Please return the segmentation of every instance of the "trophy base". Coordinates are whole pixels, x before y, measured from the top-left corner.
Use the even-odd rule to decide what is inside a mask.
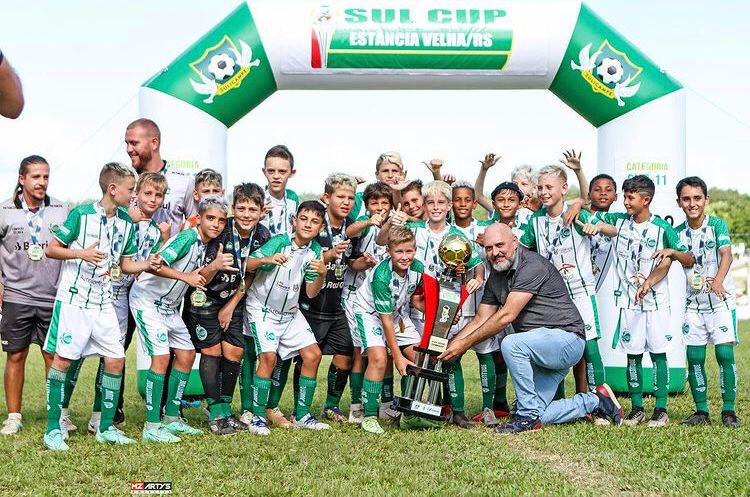
[[[446,421],[449,415],[448,408],[441,405],[427,403],[404,397],[394,396],[392,403],[392,408],[406,415],[416,416],[436,421]]]

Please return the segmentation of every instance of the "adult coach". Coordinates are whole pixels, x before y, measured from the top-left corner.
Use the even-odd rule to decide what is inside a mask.
[[[512,378],[517,400],[517,411],[512,420],[495,430],[499,433],[514,433],[541,428],[545,424],[562,423],[583,417],[588,413],[597,412],[618,424],[622,423],[623,411],[610,388],[605,383],[591,393],[577,394],[571,399],[552,400],[559,384],[565,377],[569,369],[581,359],[585,345],[584,323],[570,297],[562,277],[554,266],[542,256],[520,245],[517,238],[506,224],[496,223],[485,229],[483,245],[493,269],[486,283],[483,297],[474,319],[451,340],[447,349],[439,358],[453,361],[473,345],[494,336],[512,323],[515,333],[505,337],[501,344],[502,354]]]
[[[25,373],[25,362],[32,342],[42,347],[50,324],[61,265],[61,261],[49,259],[44,255],[44,249],[52,239],[51,228],[63,224],[68,214],[68,205],[47,195],[50,167],[45,159],[39,156],[31,156],[21,160],[18,183],[12,197],[0,205],[0,276],[4,289],[0,286],[0,301],[2,305],[2,319],[0,323],[0,335],[2,339],[2,349],[8,354],[4,375],[5,400],[9,414],[0,433],[10,435],[17,433],[22,427],[21,407]],[[51,364],[52,355],[42,351],[47,370]]]
[[[24,99],[20,80],[1,50],[0,52],[0,115],[12,119],[19,117],[24,107]]]
[[[173,236],[180,231],[186,219],[197,213],[197,207],[193,194],[195,188],[193,176],[188,173],[176,170],[161,158],[160,151],[161,135],[159,127],[150,119],[141,118],[134,121],[126,127],[125,143],[133,167],[139,174],[145,172],[159,172],[165,176],[168,186],[163,205],[154,215],[154,221],[160,224],[166,222],[170,224],[170,236]],[[135,222],[139,221],[137,213],[131,209]]]

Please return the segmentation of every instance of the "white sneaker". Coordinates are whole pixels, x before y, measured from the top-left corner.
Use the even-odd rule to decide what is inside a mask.
[[[298,420],[295,419],[293,422],[294,427],[299,429],[320,430],[324,430],[331,429],[331,426],[327,424],[321,422],[310,413],[309,413],[302,418]]]
[[[20,415],[19,417],[13,416],[14,417],[9,416],[3,423],[3,427],[0,431],[0,434],[5,435],[14,435],[18,433],[23,427]]]
[[[352,404],[351,403],[349,415],[349,420],[348,418],[349,423],[361,424],[364,417],[364,413],[362,403]]]
[[[94,434],[98,433],[101,417],[101,412],[94,411],[88,423],[87,430],[89,433]]]
[[[252,423],[248,427],[248,431],[254,434],[262,436],[268,436],[271,432],[267,425],[266,420],[258,416],[254,415]]]
[[[69,414],[62,414],[60,418],[60,422],[61,428],[64,432],[72,432],[77,430],[77,426],[73,424],[70,418]]]
[[[252,412],[248,410],[246,410],[238,417],[239,421],[245,425],[247,427],[249,427],[253,422],[253,417],[254,417]]]

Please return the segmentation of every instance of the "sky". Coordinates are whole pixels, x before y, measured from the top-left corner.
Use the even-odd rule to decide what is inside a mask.
[[[125,126],[138,116],[137,88],[240,4],[236,1],[216,0],[209,2],[132,0],[127,2],[57,1],[19,2],[0,0],[0,47],[22,78],[27,105],[19,120],[0,119],[0,188],[10,195],[21,158],[31,154],[46,156],[52,167],[49,194],[69,201],[98,196],[97,177],[101,165],[113,160],[128,162],[123,140]],[[488,175],[487,186],[508,179],[511,167],[524,163],[539,165],[558,162],[564,149],[582,150],[584,168],[589,178],[596,174],[596,130],[548,91],[472,91],[278,91],[229,130],[227,184],[264,180],[260,170],[266,149],[283,142],[295,153],[298,173],[289,186],[300,192],[322,191],[322,177],[332,170],[372,177],[376,157],[385,150],[401,151],[410,177],[430,177],[421,160],[443,158],[446,171],[473,182],[481,157],[489,151],[502,155],[502,161]],[[750,136],[750,68],[742,39],[747,40],[750,3],[732,0],[719,2],[588,0],[588,5],[687,87],[687,173],[702,175],[710,185],[750,193],[750,170],[744,163]]]

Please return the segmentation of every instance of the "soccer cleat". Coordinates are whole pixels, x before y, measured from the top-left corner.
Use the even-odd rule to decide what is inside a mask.
[[[271,432],[267,425],[266,420],[256,415],[253,415],[252,421],[247,430],[254,434],[262,436],[268,436]]]
[[[652,416],[648,423],[648,427],[663,427],[669,425],[669,419],[666,410],[661,408],[655,408]]]
[[[592,419],[591,419],[596,426],[608,426],[612,424],[612,423],[608,417],[603,414],[599,412],[594,412],[596,413],[592,413]]]
[[[70,416],[66,414],[67,415],[61,415],[60,419],[60,423],[61,429],[65,432],[72,432],[77,430],[77,426],[72,423]]]
[[[218,418],[208,422],[209,432],[216,435],[221,436],[234,435],[236,431],[228,422],[227,418]]]
[[[593,392],[597,396],[599,401],[599,405],[594,413],[596,415],[602,416],[611,420],[614,424],[620,426],[623,422],[624,412],[614,393],[608,385],[605,383],[596,387]]]
[[[493,405],[493,412],[497,418],[506,417],[510,416],[512,413],[512,407],[506,402]],[[515,407],[515,401],[514,403],[514,409]]]
[[[121,445],[134,444],[136,441],[124,435],[124,433],[113,426],[110,426],[109,429],[104,432],[96,432],[96,441],[100,443],[105,443]]]
[[[494,429],[497,434],[512,434],[542,429],[542,424],[540,419],[520,416],[516,414],[509,422]]]
[[[470,429],[475,427],[475,424],[468,419],[464,412],[460,411],[453,411],[451,419],[451,424],[455,425],[462,429]]]
[[[18,433],[23,427],[22,423],[21,418],[14,417],[10,417],[3,422],[3,427],[0,431],[0,434],[5,435],[14,435]]]
[[[252,412],[248,410],[244,410],[246,411],[243,411],[239,418],[239,422],[245,425],[245,429],[251,425],[253,421],[254,416]]]
[[[475,415],[472,419],[473,422],[482,423],[484,426],[491,427],[497,426],[499,423],[496,414],[494,410],[489,408],[484,408],[481,412]],[[507,415],[507,411],[505,414]]]
[[[735,411],[722,411],[721,415],[722,419],[722,423],[725,427],[734,428],[740,428],[740,423],[739,419],[736,415]]]
[[[243,422],[237,419],[238,418],[233,415],[228,416],[230,417],[225,418],[227,422],[228,425],[232,427],[235,431],[240,431],[247,430],[247,425]]]
[[[69,450],[69,446],[65,443],[62,430],[55,429],[44,435],[43,440],[44,446],[48,449],[54,451],[65,451]]]
[[[331,426],[327,424],[321,422],[310,413],[309,413],[298,420],[294,418],[293,425],[294,427],[300,429],[306,429],[319,431],[320,430],[326,430],[331,428]]]
[[[348,421],[349,423],[360,424],[362,423],[364,416],[363,406],[360,402],[355,404],[351,404],[349,413],[349,417]]]
[[[169,432],[162,424],[156,427],[149,429],[144,428],[142,435],[143,442],[170,443],[176,443],[182,441],[179,437]]]
[[[94,411],[89,421],[88,420],[87,430],[90,434],[94,434],[98,433],[101,416],[101,412]]]
[[[322,411],[321,418],[327,420],[334,422],[342,426],[347,423],[347,418],[343,414],[337,406],[332,408],[324,408]]]
[[[679,423],[682,426],[691,426],[706,425],[710,425],[709,413],[708,412],[697,410],[688,418]]]
[[[292,423],[285,416],[283,412],[277,407],[266,410],[268,424],[278,426],[284,428],[292,428]]]
[[[645,414],[643,408],[631,408],[631,410],[623,420],[623,425],[629,426],[633,426],[637,425],[641,423],[645,420]]]
[[[380,435],[384,433],[384,429],[381,427],[377,416],[368,416],[363,419],[361,425],[363,430],[369,433]]]
[[[180,420],[171,422],[165,425],[166,430],[175,435],[199,435],[203,433],[203,431],[199,429],[194,428],[188,425],[184,420],[180,419]]]

